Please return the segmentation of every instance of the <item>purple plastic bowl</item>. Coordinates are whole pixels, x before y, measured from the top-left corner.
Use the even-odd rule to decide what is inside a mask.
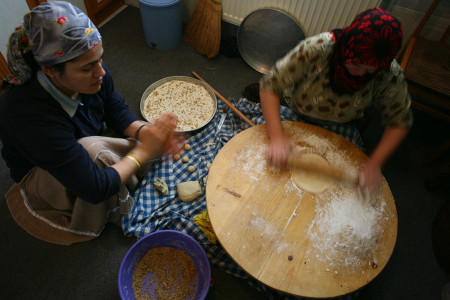
[[[205,251],[201,245],[192,237],[182,232],[173,230],[160,230],[149,234],[137,241],[127,252],[121,264],[118,279],[118,286],[121,299],[126,300],[135,300],[133,288],[133,274],[136,267],[140,261],[150,249],[157,247],[172,247],[176,249],[185,251],[193,260],[198,271],[198,287],[196,296],[193,300],[203,300],[206,296],[209,290],[211,274],[210,265]]]

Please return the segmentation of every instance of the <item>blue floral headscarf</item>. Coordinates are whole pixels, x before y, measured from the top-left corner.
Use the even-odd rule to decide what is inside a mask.
[[[101,36],[98,30],[89,18],[79,9],[70,3],[63,1],[44,2],[35,8],[24,16],[23,26],[17,27],[9,39],[8,50],[8,63],[14,77],[8,81],[12,84],[21,84],[28,80],[33,74],[32,68],[26,58],[30,51],[35,61],[42,66],[49,66],[65,62],[75,58],[85,53],[101,41]]]

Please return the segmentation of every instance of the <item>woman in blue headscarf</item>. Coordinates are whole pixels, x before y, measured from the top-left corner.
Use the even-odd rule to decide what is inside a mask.
[[[102,60],[103,51],[101,35],[88,17],[72,4],[62,1],[42,3],[24,16],[23,26],[18,27],[10,37],[8,48],[8,63],[14,75],[5,82],[9,87],[0,99],[0,138],[3,144],[2,155],[10,171],[11,176],[16,182],[6,195],[7,204],[16,222],[35,237],[54,243],[67,244],[93,239],[99,235],[108,221],[119,222],[121,214],[127,213],[133,202],[128,189],[134,189],[138,181],[136,175],[143,175],[149,169],[150,161],[175,148],[180,139],[175,135],[176,119],[168,114],[150,125],[141,121],[132,113],[122,97],[116,92],[111,75]],[[121,136],[130,138],[112,138],[100,136],[105,125]]]

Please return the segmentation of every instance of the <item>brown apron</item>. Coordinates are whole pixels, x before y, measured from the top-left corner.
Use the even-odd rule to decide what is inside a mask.
[[[93,239],[99,236],[105,226],[106,222],[119,222],[121,215],[129,212],[133,204],[133,200],[129,193],[129,189],[134,189],[139,181],[134,174],[127,184],[121,186],[119,193],[99,204],[93,204],[79,198],[70,192],[57,180],[46,171],[35,167],[18,183],[14,184],[5,195],[8,206],[14,219],[22,228],[35,237],[48,242],[66,245]],[[80,139],[79,143],[88,151],[92,159],[102,168],[110,166],[117,162],[131,150],[135,145],[134,141],[127,139],[95,136]],[[144,173],[149,170],[150,165],[143,167],[140,173]]]

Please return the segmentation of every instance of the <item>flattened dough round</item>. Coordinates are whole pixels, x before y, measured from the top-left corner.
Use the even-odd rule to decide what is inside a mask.
[[[335,180],[329,176],[323,175],[319,173],[306,170],[302,170],[301,168],[291,168],[291,177],[294,182],[299,188],[308,192],[317,193],[323,192],[334,184]],[[302,159],[321,166],[327,167],[329,164],[324,158],[316,154],[309,153],[305,154],[302,154]]]

